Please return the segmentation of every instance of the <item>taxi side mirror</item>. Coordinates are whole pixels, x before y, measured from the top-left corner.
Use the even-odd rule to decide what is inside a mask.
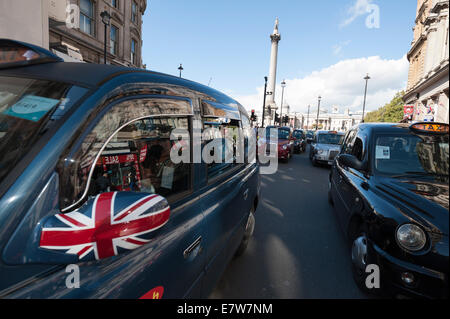
[[[48,263],[72,263],[102,259],[114,256],[127,251],[136,249],[149,242],[154,232],[168,222],[170,213],[170,208],[166,199],[160,195],[154,194],[131,192],[106,192],[93,197],[77,210],[67,213],[61,213],[44,218],[40,223],[39,248],[45,255],[44,261]]]
[[[342,154],[338,156],[337,160],[339,164],[340,165],[344,167],[352,168],[357,170],[360,171],[365,169],[365,166],[363,162],[358,159],[353,155],[349,154]]]

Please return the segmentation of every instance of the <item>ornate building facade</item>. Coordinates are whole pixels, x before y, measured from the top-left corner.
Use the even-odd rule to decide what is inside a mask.
[[[0,16],[0,38],[7,38],[31,43],[51,50],[68,61],[81,61],[93,63],[104,63],[105,26],[101,14],[106,11],[110,17],[106,29],[107,63],[141,68],[145,67],[142,61],[142,17],[147,7],[147,0],[15,0],[13,1],[0,1],[0,12],[5,13]]]
[[[403,99],[406,104],[414,106],[414,112],[412,116],[412,121],[432,121],[449,123],[449,1],[435,0],[418,0],[417,10],[414,29],[414,36],[410,50],[407,55],[410,64],[407,89]]]
[[[105,25],[102,20],[101,14],[106,11],[110,15],[109,23],[106,27],[107,63],[112,64],[143,68],[142,55],[142,18],[147,6],[147,0],[58,0],[66,3],[64,21],[61,21],[61,9],[57,4],[52,6],[51,0],[49,14],[49,47],[54,50],[68,54],[73,57],[80,58],[85,62],[96,63],[104,63]]]

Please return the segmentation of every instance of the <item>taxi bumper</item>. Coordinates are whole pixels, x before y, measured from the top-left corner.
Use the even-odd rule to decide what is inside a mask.
[[[404,261],[390,255],[374,243],[369,241],[368,249],[375,262],[380,268],[381,284],[381,288],[385,291],[397,297],[416,298],[438,299],[443,298],[448,298],[448,273],[445,273],[424,267],[419,265]],[[407,275],[409,279],[413,278],[412,283],[407,283],[404,279]]]

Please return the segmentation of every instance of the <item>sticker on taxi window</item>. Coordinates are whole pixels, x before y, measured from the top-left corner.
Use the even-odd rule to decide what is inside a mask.
[[[376,148],[376,159],[390,159],[390,147],[388,146],[383,146],[377,145]]]
[[[38,96],[30,95],[26,95],[20,100],[16,103],[4,111],[3,114],[24,119],[36,122],[40,120],[44,115],[59,103],[59,100],[55,99],[46,98]]]
[[[173,167],[165,166],[162,173],[162,178],[160,186],[167,189],[172,189],[174,173],[175,169]]]

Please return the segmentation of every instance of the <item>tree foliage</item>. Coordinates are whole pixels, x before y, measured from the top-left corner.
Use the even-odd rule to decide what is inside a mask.
[[[376,110],[368,113],[367,114],[364,119],[364,122],[368,123],[369,122],[391,122],[396,123],[400,122],[403,118],[404,113],[403,112],[403,107],[404,103],[402,99],[405,93],[402,91],[398,92],[390,102]]]

